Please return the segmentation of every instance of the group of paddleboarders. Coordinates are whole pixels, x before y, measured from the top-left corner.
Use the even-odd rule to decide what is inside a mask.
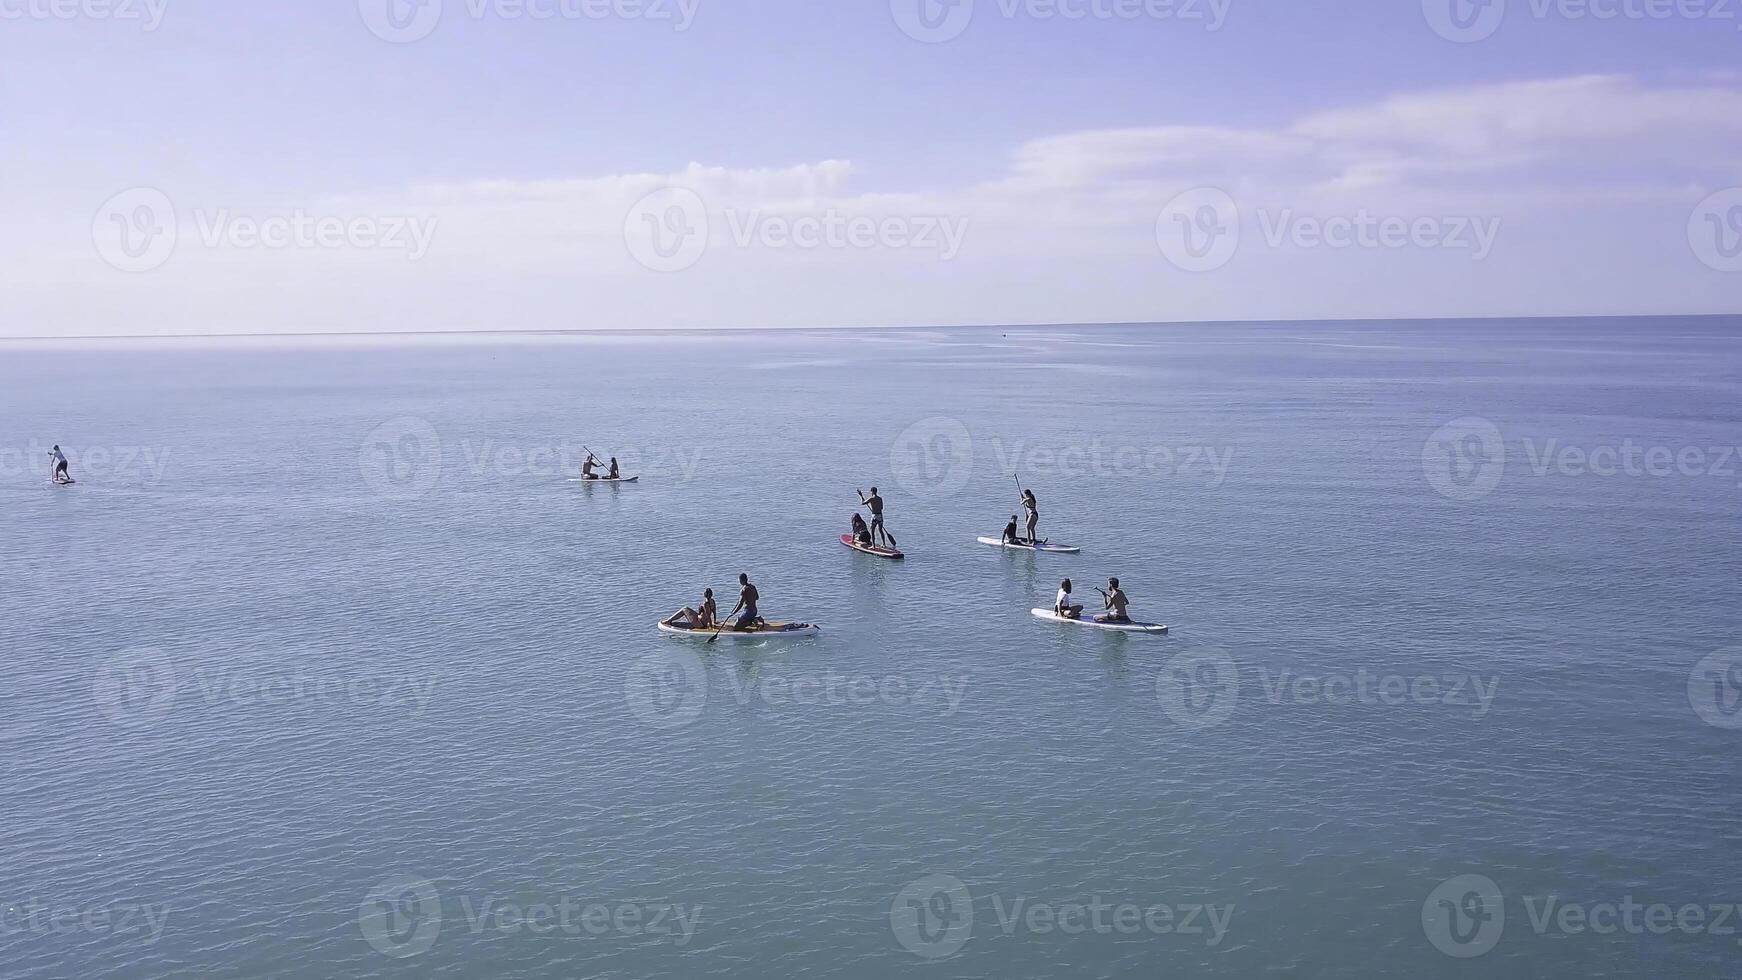
[[[753,631],[767,623],[758,613],[759,592],[749,579],[747,572],[739,575],[740,590],[738,602],[724,619],[719,618],[712,588],[704,589],[703,598],[698,607],[685,607],[664,621],[665,625],[701,631],[710,630],[720,631],[728,629],[739,632]]]
[[[1093,616],[1093,621],[1103,623],[1131,623],[1128,611],[1128,598],[1121,588],[1118,577],[1110,577],[1107,590],[1096,589],[1103,596],[1106,612]],[[1055,601],[1054,612],[1061,617],[1074,620],[1081,619],[1085,607],[1081,604],[1073,602],[1073,582],[1067,578],[1062,583]]]

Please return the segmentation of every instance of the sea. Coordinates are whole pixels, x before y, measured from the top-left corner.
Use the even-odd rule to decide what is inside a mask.
[[[780,331],[0,341],[0,976],[73,977],[833,978],[1742,977],[1742,823],[1742,316]],[[820,625],[820,635],[792,640],[667,636],[655,624],[711,589],[730,609],[741,573],[758,587],[764,617]],[[1065,578],[1093,609],[1113,576],[1158,636],[1039,621]],[[838,540],[875,486],[905,561],[855,554]],[[981,545],[1018,513],[1018,487],[1037,493],[1043,536],[1081,554],[1034,554]],[[574,483],[588,452],[615,459],[635,483]],[[58,444],[77,483],[51,484],[47,456]]]

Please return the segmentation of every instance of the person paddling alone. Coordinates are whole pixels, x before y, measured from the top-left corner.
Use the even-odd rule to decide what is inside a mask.
[[[727,618],[738,616],[732,628],[737,631],[748,631],[754,629],[761,620],[758,611],[759,592],[748,578],[747,574],[740,574],[739,579],[741,588],[739,600]]]
[[[1062,584],[1055,600],[1054,612],[1059,616],[1070,619],[1079,619],[1084,607],[1080,604],[1073,603],[1072,598],[1073,585],[1070,579],[1065,579]]]
[[[870,526],[874,543],[880,537],[887,542],[888,547],[893,548],[897,547],[897,542],[887,530],[884,523],[884,502],[879,493],[878,488],[872,486],[869,498],[862,491],[858,491],[862,502],[871,512],[872,518]]]
[[[67,458],[58,444],[53,446],[49,453],[52,463],[53,470],[51,480],[57,484],[69,484],[74,482],[70,476]]]
[[[1122,590],[1118,577],[1109,578],[1109,588],[1103,593],[1107,612],[1096,617],[1096,621],[1106,623],[1131,623],[1128,613],[1128,598]]]

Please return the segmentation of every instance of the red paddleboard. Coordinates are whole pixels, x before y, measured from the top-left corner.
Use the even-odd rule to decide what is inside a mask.
[[[901,551],[890,548],[874,546],[861,546],[854,539],[853,534],[843,534],[840,538],[842,544],[856,551],[878,557],[889,559],[904,559],[905,555]]]

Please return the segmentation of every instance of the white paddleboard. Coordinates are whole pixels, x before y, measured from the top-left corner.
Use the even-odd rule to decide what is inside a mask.
[[[718,634],[722,639],[735,640],[745,640],[784,639],[813,636],[820,632],[820,627],[810,624],[780,623],[768,623],[753,630],[741,631],[729,628],[719,629],[712,627],[700,629],[672,625],[662,621],[657,625],[661,631],[672,634],[706,639]]]
[[[1014,543],[1004,542],[1001,538],[991,537],[978,537],[978,542],[984,545],[999,547],[1015,550],[1022,550],[1068,554],[1077,554],[1082,550],[1078,547],[1042,542],[1038,544]]]
[[[1039,619],[1055,622],[1091,627],[1110,631],[1159,635],[1168,633],[1169,627],[1164,625],[1133,622],[1121,623],[1105,623],[1095,621],[1088,612],[1080,619],[1072,619],[1058,615],[1052,609],[1032,609],[1032,615]]]

